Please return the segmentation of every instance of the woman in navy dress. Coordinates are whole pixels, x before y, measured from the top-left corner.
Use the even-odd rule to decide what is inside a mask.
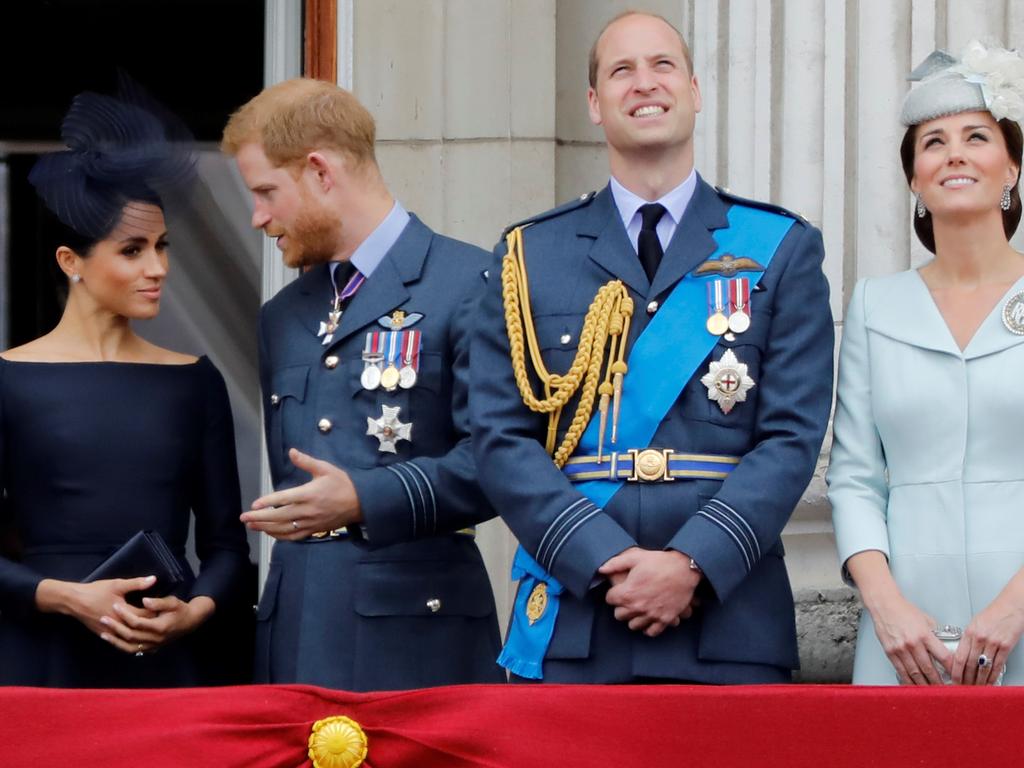
[[[62,129],[70,150],[42,158],[29,177],[63,232],[55,260],[69,287],[65,310],[57,326],[45,336],[0,354],[0,480],[3,492],[2,522],[13,545],[0,558],[0,684],[75,687],[159,687],[207,683],[201,663],[202,628],[217,609],[225,609],[243,595],[249,548],[238,515],[240,502],[231,413],[224,381],[211,362],[154,346],[134,333],[130,321],[156,316],[168,267],[168,241],[160,195],[189,176],[193,160],[166,140],[166,123],[136,105],[94,94],[81,94],[74,102]],[[189,577],[171,596],[144,599],[142,608],[128,604],[125,597],[151,585],[150,575],[80,583],[112,552],[143,528],[160,532]],[[184,557],[192,517],[200,572],[194,577]]]

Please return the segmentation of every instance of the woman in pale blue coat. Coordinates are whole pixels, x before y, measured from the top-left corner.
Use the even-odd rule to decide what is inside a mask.
[[[1005,684],[1024,684],[1024,649],[1017,644],[1024,630],[1024,257],[1008,243],[1022,216],[1017,185],[1023,149],[1019,121],[1024,112],[1024,61],[1015,53],[971,43],[960,62],[945,53],[934,52],[910,78],[922,80],[905,99],[901,120],[908,128],[901,150],[904,170],[916,200],[914,222],[918,237],[936,257],[920,269],[858,282],[847,310],[840,360],[837,406],[829,481],[837,543],[845,577],[858,586],[866,609],[861,619],[854,666],[855,684],[941,683],[945,672],[955,683],[992,684],[1005,669]]]

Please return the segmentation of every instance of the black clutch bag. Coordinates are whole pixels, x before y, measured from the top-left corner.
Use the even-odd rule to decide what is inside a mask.
[[[155,583],[149,589],[128,593],[126,601],[140,608],[144,597],[163,597],[174,591],[185,579],[185,575],[179,563],[158,531],[140,531],[114,552],[82,581],[86,583],[107,579],[126,579],[152,575],[157,577]]]

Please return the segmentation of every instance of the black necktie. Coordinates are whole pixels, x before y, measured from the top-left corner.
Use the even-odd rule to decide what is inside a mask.
[[[355,267],[349,261],[339,263],[333,270],[333,280],[336,299],[341,297],[343,290],[355,271]],[[344,304],[348,304],[347,300]]]
[[[656,203],[643,204],[639,209],[642,220],[641,228],[638,238],[638,256],[650,283],[654,278],[663,255],[662,247],[656,231],[657,223],[667,211],[663,205]]]

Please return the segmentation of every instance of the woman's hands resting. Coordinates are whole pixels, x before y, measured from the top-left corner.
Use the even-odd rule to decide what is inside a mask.
[[[212,615],[215,609],[215,602],[207,596],[198,596],[187,602],[173,596],[161,598],[143,598],[143,609],[129,605],[124,598],[128,593],[146,589],[152,585],[154,577],[102,580],[86,584],[45,579],[37,586],[36,603],[40,611],[46,613],[60,613],[74,617],[94,633],[120,650],[129,653],[148,652],[156,650],[179,637],[195,630]]]
[[[855,554],[847,562],[847,568],[861,593],[862,599],[872,618],[876,633],[883,649],[896,671],[901,684],[925,685],[942,683],[938,670],[934,667],[933,659],[950,673],[953,663],[953,655],[934,634],[937,623],[933,618],[903,597],[891,574],[886,557],[882,552],[870,550]]]
[[[994,684],[1005,666],[1009,655],[1020,639],[1024,628],[1024,580],[1019,572],[989,605],[973,617],[965,630],[953,660],[952,669],[952,680],[958,684]],[[992,663],[984,668],[978,667],[978,659],[983,653]]]

